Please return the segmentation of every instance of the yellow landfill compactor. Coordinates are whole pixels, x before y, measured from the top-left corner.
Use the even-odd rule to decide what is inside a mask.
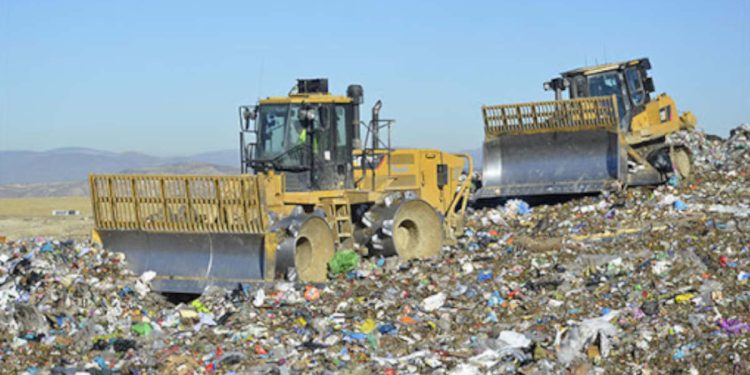
[[[664,183],[670,178],[688,178],[690,173],[691,157],[688,149],[682,145],[668,144],[664,140],[668,134],[695,126],[695,117],[689,112],[679,114],[674,100],[664,93],[652,98],[654,83],[647,73],[651,66],[647,57],[620,63],[608,64],[571,70],[544,84],[545,90],[555,90],[555,101],[489,106],[482,106],[485,129],[481,188],[474,195],[475,199],[596,192],[631,185],[644,185]],[[567,89],[569,99],[562,100],[562,93]]]
[[[445,241],[450,241],[461,228],[471,183],[470,175],[462,173],[472,168],[470,157],[426,149],[391,149],[390,132],[392,121],[379,119],[380,101],[373,107],[373,118],[369,124],[360,123],[359,108],[363,101],[363,88],[358,85],[349,85],[346,96],[330,95],[327,79],[299,80],[288,96],[263,98],[254,106],[240,106],[241,174],[232,176],[116,175],[90,175],[90,184],[95,223],[93,238],[109,249],[125,253],[129,267],[137,273],[153,270],[158,274],[152,284],[155,291],[200,294],[209,284],[233,288],[242,283],[282,278],[307,282],[321,282],[327,279],[327,263],[338,249],[356,249],[364,255],[398,255],[406,259],[430,257],[439,253]]]

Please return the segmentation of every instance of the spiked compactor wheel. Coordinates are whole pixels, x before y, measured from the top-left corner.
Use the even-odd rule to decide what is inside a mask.
[[[401,204],[396,212],[393,221],[393,242],[396,254],[405,259],[425,258],[434,256],[439,254],[443,240],[443,232],[440,220],[434,209],[425,202],[420,200],[411,200]]]
[[[303,224],[298,233],[295,241],[294,260],[294,264],[298,276],[300,280],[310,282],[325,282],[327,279],[327,262],[334,256],[334,241],[333,234],[327,224],[322,218],[316,217],[310,217]]]
[[[366,243],[370,255],[392,256],[397,255],[405,259],[426,258],[439,254],[444,238],[444,231],[441,219],[435,209],[424,201],[419,199],[403,200],[399,199],[394,202],[385,203],[374,205],[365,216],[364,223],[365,227],[359,237],[361,242]]]

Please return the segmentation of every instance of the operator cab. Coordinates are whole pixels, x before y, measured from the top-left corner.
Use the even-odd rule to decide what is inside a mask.
[[[561,78],[556,78],[544,83],[545,90],[555,90],[555,100],[562,100],[562,91],[568,90],[568,99],[616,95],[621,129],[625,131],[629,130],[631,118],[644,110],[646,104],[651,101],[650,93],[654,92],[654,86],[652,78],[647,76],[647,70],[652,69],[647,57],[620,63],[607,64],[581,68],[561,73]]]
[[[335,96],[328,93],[328,79],[299,79],[287,97],[270,97],[260,100],[255,107],[241,107],[242,129],[241,135],[242,149],[242,173],[252,171],[266,173],[270,171],[283,172],[286,176],[287,191],[305,191],[353,188],[352,151],[358,142],[359,134],[359,106],[362,101],[362,88],[358,85],[350,85],[345,96]],[[254,139],[246,140],[248,134]]]

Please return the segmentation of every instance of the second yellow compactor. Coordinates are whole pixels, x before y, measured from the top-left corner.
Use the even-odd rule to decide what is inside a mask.
[[[545,83],[545,89],[555,91],[555,101],[486,106],[482,108],[485,127],[483,158],[482,188],[474,195],[478,199],[505,197],[565,194],[597,192],[625,186],[659,184],[674,176],[685,179],[690,175],[690,152],[684,145],[666,143],[666,138],[669,134],[694,127],[696,120],[690,112],[679,114],[674,100],[666,94],[651,96],[655,90],[652,78],[647,73],[651,66],[647,57],[623,62],[580,68],[562,73],[560,77]],[[568,99],[561,98],[564,91],[568,91]]]

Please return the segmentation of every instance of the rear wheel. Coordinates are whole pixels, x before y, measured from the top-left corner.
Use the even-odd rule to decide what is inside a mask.
[[[443,240],[443,230],[441,222],[433,207],[424,201],[420,200],[412,200],[403,203],[397,212],[394,218],[393,241],[396,253],[404,259],[425,259],[439,254],[440,252]]]
[[[362,226],[355,234],[357,241],[367,249],[367,255],[375,255],[390,256],[397,255],[406,260],[411,259],[425,259],[439,254],[442,247],[444,235],[442,222],[435,209],[426,202],[420,199],[403,200],[403,198],[398,198],[390,204],[375,204],[363,217]]]

